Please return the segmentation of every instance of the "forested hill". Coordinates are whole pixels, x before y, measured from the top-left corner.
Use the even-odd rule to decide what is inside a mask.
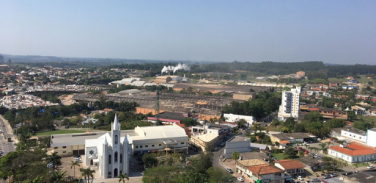
[[[235,62],[225,63],[227,62],[222,63],[215,63],[203,65],[193,65],[191,69],[193,73],[194,72],[232,72],[236,70],[248,71],[261,72],[267,74],[275,74],[277,75],[294,73],[298,71],[314,71],[321,70],[325,69],[325,65],[321,62],[317,61],[303,62],[263,62],[259,63],[245,62]]]

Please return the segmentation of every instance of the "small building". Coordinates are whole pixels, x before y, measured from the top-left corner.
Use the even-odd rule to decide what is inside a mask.
[[[305,165],[305,167],[312,170],[312,171],[316,171],[325,169],[326,167],[329,163],[326,162],[320,159],[312,157],[303,157],[298,159],[301,163]]]
[[[275,162],[275,166],[285,171],[285,173],[289,174],[291,177],[295,177],[300,175],[304,175],[305,170],[304,169],[305,166],[300,162],[296,160],[280,160]]]
[[[256,182],[265,182],[280,183],[278,182],[284,183],[286,178],[291,178],[286,176],[283,170],[273,165],[268,165],[259,165],[247,167],[250,173],[246,175]]]
[[[337,146],[333,146],[329,147],[328,151],[328,155],[338,158],[351,163],[356,163],[372,161],[376,160],[376,148],[360,144],[361,143],[352,142],[350,143]]]
[[[191,142],[195,145],[199,147],[201,147],[202,151],[205,152],[207,148],[213,148],[218,144],[220,139],[218,134],[211,134],[207,133],[209,134],[196,135],[192,135],[190,139],[190,143]]]
[[[279,134],[271,134],[271,139],[272,143],[279,142],[280,144],[284,142],[284,141],[288,141],[289,143],[300,142],[304,142],[317,141],[317,137],[315,135],[308,133],[283,133]]]
[[[248,125],[249,126],[254,125],[252,124],[256,121],[254,117],[253,116],[239,115],[234,114],[230,113],[226,113],[222,115],[224,116],[222,117],[224,117],[226,122],[234,122],[234,123],[242,119],[246,121]]]
[[[342,89],[346,90],[359,89],[359,87],[357,86],[343,85],[342,84]]]
[[[235,151],[239,153],[248,152],[250,152],[250,138],[245,137],[235,136],[235,137],[227,141],[225,146],[224,153],[225,158],[232,158],[232,153]]]
[[[133,95],[143,92],[137,89],[129,89],[127,90],[123,90],[119,92],[118,93],[122,95]]]
[[[296,76],[300,77],[304,77],[305,76],[305,72],[303,71],[298,71],[296,74]]]
[[[264,160],[260,159],[247,159],[245,160],[239,160],[235,162],[236,166],[236,172],[242,175],[245,175],[250,174],[248,167],[252,166],[263,165],[268,165],[269,163]]]
[[[271,158],[267,155],[263,153],[257,152],[245,152],[243,153],[239,153],[240,159],[241,160],[246,160],[257,159],[261,159],[266,161],[270,159]]]
[[[172,79],[169,75],[165,75],[163,76],[157,76],[155,80],[155,83],[159,83],[157,84],[163,83],[167,83],[173,80]]]

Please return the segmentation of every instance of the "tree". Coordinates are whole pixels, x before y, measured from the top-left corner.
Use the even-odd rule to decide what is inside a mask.
[[[228,182],[225,179],[230,176],[232,176],[229,173],[219,168],[215,167],[211,167],[206,171],[207,177],[208,175],[209,182],[218,183],[223,183]]]
[[[296,153],[294,148],[290,147],[289,147],[287,148],[286,148],[284,153],[288,158],[293,159],[296,157]]]
[[[125,183],[125,179],[129,180],[129,178],[127,174],[122,172],[120,173],[118,179],[119,177],[119,183],[122,181],[124,182],[122,183]]]
[[[206,178],[205,174],[200,173],[192,170],[188,170],[188,172],[187,172],[182,175],[183,179],[183,182],[186,183],[205,183],[207,182],[207,178]]]
[[[157,166],[158,164],[158,159],[157,159],[155,154],[144,154],[142,158],[144,163],[147,168],[151,168]]]
[[[206,170],[213,166],[213,153],[209,152],[205,154],[201,153],[196,157],[188,159],[192,162],[192,166],[195,171],[200,173],[205,174]]]
[[[181,123],[185,125],[186,127],[193,126],[197,125],[197,121],[191,118],[186,118],[182,120],[181,119]]]
[[[89,179],[90,177],[92,178],[94,177],[93,173],[95,173],[95,170],[91,170],[90,168],[83,169],[85,168],[80,168],[81,173],[83,177],[87,180],[87,183],[89,183]]]
[[[339,119],[333,118],[335,119],[331,119],[324,123],[324,126],[330,128],[330,129],[335,128],[341,128],[345,126],[346,126],[346,124],[345,120],[341,119]]]
[[[281,122],[276,118],[274,119],[273,120],[271,124],[273,127],[274,125],[274,129],[276,129],[277,126],[281,124]]]
[[[72,161],[70,162],[71,170],[73,166],[74,170],[74,179],[75,177],[75,168],[76,166],[80,167],[80,165],[78,161]]]
[[[50,181],[51,179],[51,182],[55,183],[59,183],[64,182],[64,179],[66,172],[67,171],[63,172],[57,171],[59,172],[54,172],[53,175],[52,174]]]
[[[238,126],[238,128],[244,128],[246,123],[248,123],[243,119],[241,119],[236,122]]]
[[[232,154],[232,159],[234,160],[238,160],[239,158],[239,153],[236,151],[235,150]]]
[[[290,132],[291,131],[293,130],[296,123],[294,118],[293,117],[289,117],[289,119],[288,117],[284,123],[284,127],[288,128]]]
[[[52,162],[54,168],[62,164],[61,161],[61,157],[57,155],[57,153],[56,152],[52,153],[53,154],[47,156],[47,160],[48,162]]]

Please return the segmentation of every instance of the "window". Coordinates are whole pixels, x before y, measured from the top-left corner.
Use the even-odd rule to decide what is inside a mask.
[[[185,144],[185,142],[181,142],[181,144]]]
[[[145,147],[148,147],[148,145],[145,145]]]
[[[135,148],[138,148],[138,146],[135,146]]]
[[[151,146],[154,147],[154,145]]]
[[[118,144],[118,135],[115,135],[115,144]]]
[[[111,155],[109,155],[108,158],[108,164],[111,164]]]
[[[161,146],[161,144],[158,145]]]
[[[110,172],[108,172],[108,177],[111,177],[112,173]]]
[[[63,148],[66,148],[66,146],[63,146]]]
[[[120,163],[123,163],[123,154],[120,154]]]
[[[54,147],[54,149],[58,149],[58,147]]]
[[[66,153],[66,151],[63,151],[63,153]]]
[[[117,162],[118,160],[118,152],[115,152],[114,154],[115,158],[114,156],[114,162]]]
[[[143,146],[140,146],[141,149]]]

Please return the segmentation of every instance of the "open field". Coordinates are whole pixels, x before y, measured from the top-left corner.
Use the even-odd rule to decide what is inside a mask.
[[[81,130],[53,130],[55,131],[51,131],[41,132],[37,133],[37,136],[47,136],[59,134],[77,133],[83,133],[87,131]]]
[[[272,153],[272,156],[277,158],[279,160],[286,159],[287,157],[288,156],[283,153]]]

